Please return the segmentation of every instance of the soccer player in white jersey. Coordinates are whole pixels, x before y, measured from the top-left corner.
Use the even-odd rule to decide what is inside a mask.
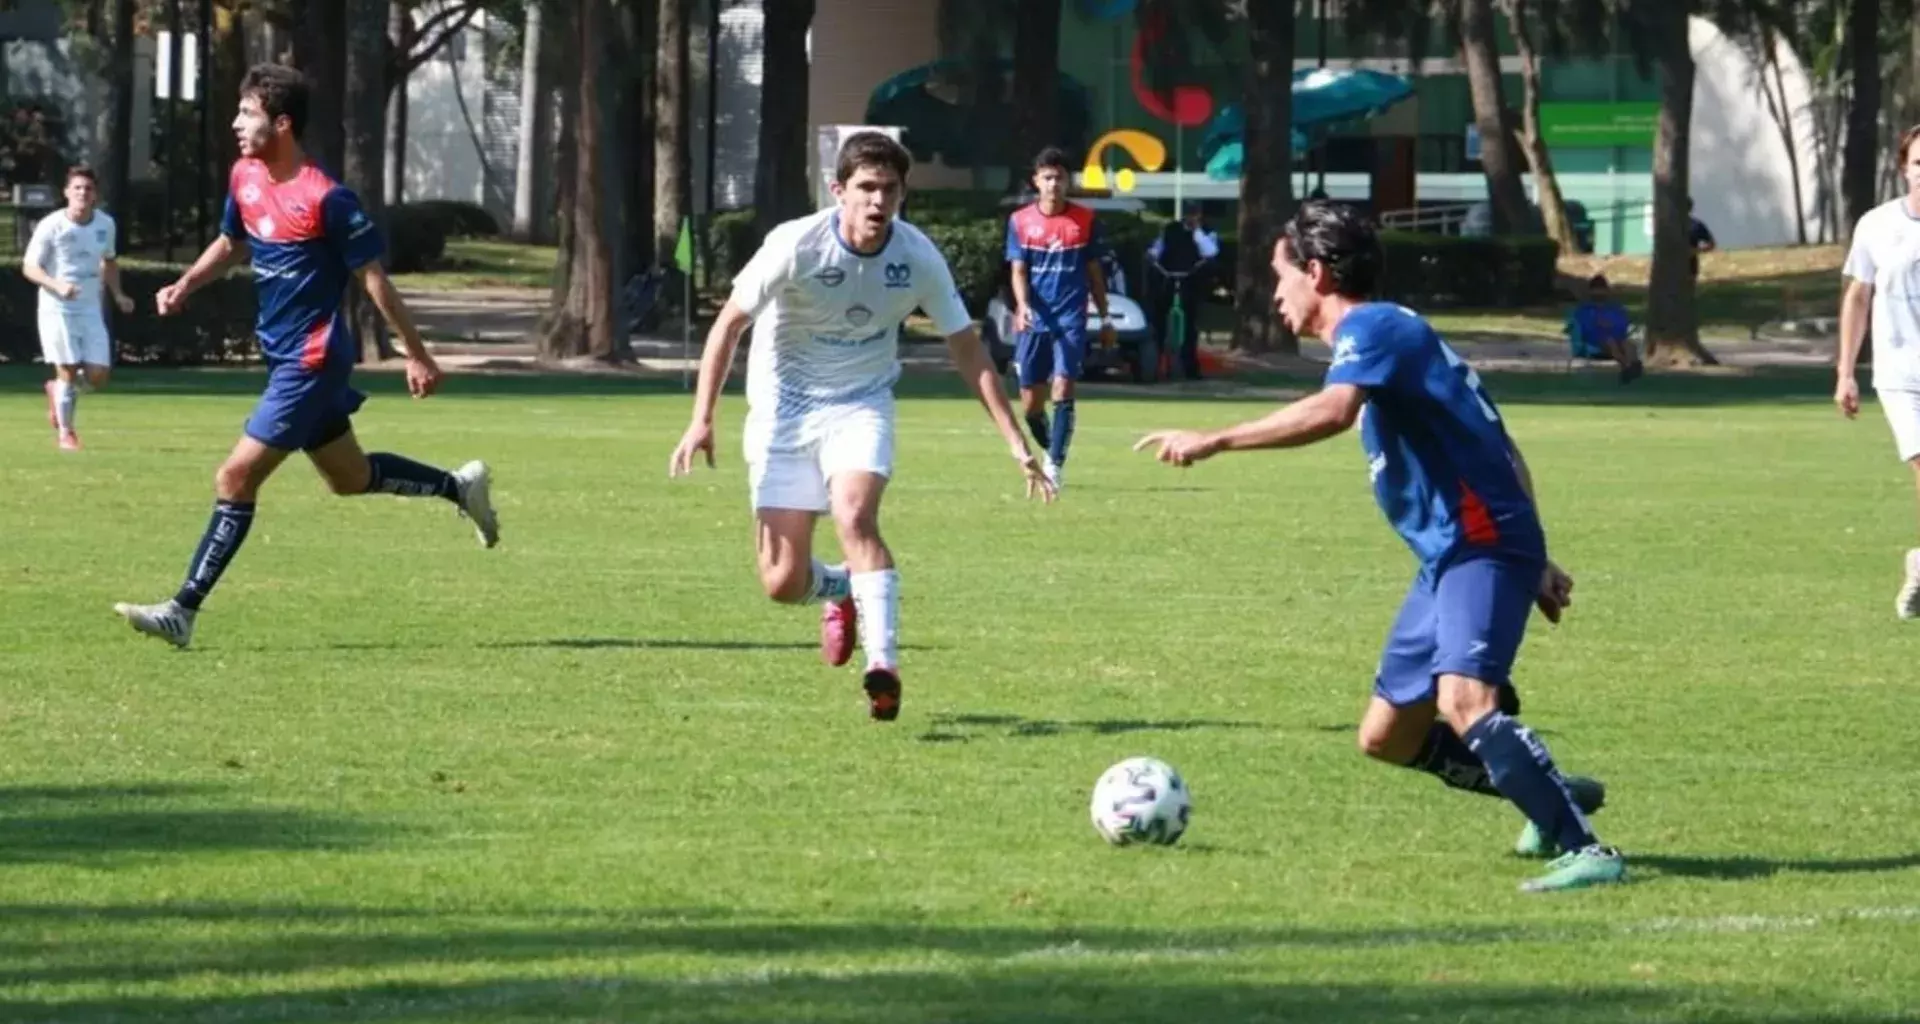
[[[1054,492],[1038,458],[1029,450],[943,256],[921,231],[896,218],[912,161],[904,148],[881,132],[860,132],[848,138],[838,157],[832,207],[775,227],[738,277],[706,340],[691,423],[670,458],[670,476],[689,474],[697,452],[714,465],[715,411],[741,332],[753,323],[746,387],[749,406],[743,433],[762,587],[772,601],[795,604],[823,602],[822,656],[831,666],[845,665],[858,638],[867,655],[864,683],[872,719],[890,721],[899,714],[901,691],[897,649],[898,581],[893,559],[878,530],[878,507],[894,467],[894,384],[899,377],[898,336],[903,320],[920,308],[946,341],[957,370],[983,402],[1026,480],[1027,495],[1051,500]],[[820,514],[831,514],[846,562],[832,567],[811,556],[813,529]]]
[[[132,312],[134,301],[121,290],[116,256],[116,226],[112,217],[96,209],[97,185],[94,173],[84,165],[68,169],[64,191],[68,205],[37,222],[22,263],[22,275],[39,287],[38,326],[45,361],[53,367],[55,376],[45,383],[50,420],[62,450],[80,449],[75,423],[81,373],[90,391],[105,386],[111,368],[111,347],[102,304],[102,284],[122,313]]]
[[[1864,331],[1871,321],[1873,386],[1892,430],[1899,457],[1913,468],[1917,487],[1920,483],[1920,125],[1906,130],[1895,153],[1907,193],[1867,212],[1856,224],[1843,274],[1848,279],[1841,306],[1835,402],[1849,420],[1859,412],[1860,399],[1856,368]],[[1905,581],[1896,598],[1896,614],[1903,619],[1920,618],[1920,546],[1905,553]]]

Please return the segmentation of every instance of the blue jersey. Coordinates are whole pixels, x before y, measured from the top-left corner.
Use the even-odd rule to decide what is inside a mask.
[[[332,358],[353,357],[357,344],[341,307],[355,270],[382,256],[383,239],[354,194],[311,163],[303,166],[292,178],[277,183],[262,160],[247,158],[234,163],[222,224],[222,234],[249,245],[258,298],[256,331],[263,355],[270,364],[294,363],[313,371]]]
[[[1418,313],[1392,303],[1372,303],[1355,307],[1336,327],[1333,358],[1325,382],[1365,388],[1361,435],[1376,498],[1387,519],[1426,566],[1439,568],[1477,550],[1535,561],[1545,560],[1545,538],[1534,504],[1523,487],[1503,420],[1475,374]]]
[[[1026,264],[1030,304],[1035,330],[1058,334],[1082,334],[1086,331],[1089,297],[1088,266],[1099,259],[1105,246],[1092,209],[1069,202],[1059,214],[1045,215],[1036,202],[1014,212],[1008,220],[1005,259]]]

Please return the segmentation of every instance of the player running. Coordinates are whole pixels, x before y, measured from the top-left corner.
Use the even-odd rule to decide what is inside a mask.
[[[896,218],[912,161],[904,148],[881,132],[861,132],[848,137],[837,160],[833,207],[775,227],[738,277],[706,340],[691,423],[670,458],[670,476],[689,474],[697,452],[714,465],[714,416],[740,335],[750,322],[755,326],[747,367],[748,412],[743,432],[761,583],[769,599],[792,604],[823,602],[822,655],[831,666],[845,665],[857,640],[867,653],[864,683],[872,719],[894,720],[900,709],[897,570],[877,527],[881,497],[893,473],[894,385],[899,376],[898,337],[902,322],[918,307],[946,340],[956,368],[981,399],[1027,479],[1027,494],[1051,500],[1054,489],[1028,449],[943,256],[920,230]],[[831,514],[846,562],[832,567],[811,556],[814,524],[822,513]]]
[[[1273,256],[1278,310],[1294,333],[1332,340],[1333,356],[1322,390],[1260,419],[1214,433],[1164,432],[1148,435],[1135,448],[1156,447],[1159,460],[1183,467],[1225,451],[1302,446],[1339,434],[1359,422],[1376,500],[1422,564],[1388,636],[1358,738],[1368,756],[1436,775],[1449,786],[1510,799],[1530,822],[1515,849],[1525,856],[1560,852],[1545,874],[1521,885],[1527,891],[1565,890],[1625,880],[1623,855],[1598,841],[1586,817],[1603,802],[1604,788],[1592,780],[1561,777],[1539,737],[1519,723],[1510,672],[1534,605],[1553,623],[1570,603],[1572,580],[1549,559],[1526,465],[1478,377],[1418,314],[1398,305],[1369,301],[1383,259],[1374,229],[1343,205],[1309,201],[1286,226]]]
[[[241,85],[238,114],[233,123],[241,157],[232,168],[221,234],[178,281],[160,290],[156,302],[161,316],[177,312],[190,294],[249,252],[259,297],[256,331],[269,371],[267,387],[235,447],[215,475],[215,510],[176,596],[159,604],[114,606],[137,631],[185,648],[191,639],[197,612],[246,538],[260,488],[291,453],[303,450],[334,493],[344,496],[373,493],[444,498],[472,520],[484,547],[496,545],[499,531],[489,495],[490,473],[484,462],[470,462],[451,473],[389,453],[363,453],[350,420],[366,397],[348,385],[359,344],[341,306],[351,280],[358,279],[404,346],[409,392],[421,399],[434,393],[442,376],[379,261],[384,241],[353,193],[310,162],[300,143],[309,107],[309,83],[292,68],[266,63],[250,70]]]
[[[45,385],[50,418],[59,448],[71,451],[82,447],[76,430],[78,397],[83,380],[87,391],[105,387],[112,364],[111,343],[103,309],[103,286],[122,314],[131,312],[135,303],[121,288],[117,257],[116,225],[112,217],[96,208],[98,183],[92,170],[81,165],[68,169],[64,189],[67,206],[42,218],[36,225],[23,258],[22,274],[39,288],[38,325],[44,359],[55,372]]]
[[[1086,309],[1090,295],[1102,321],[1103,341],[1113,342],[1105,280],[1100,260],[1105,245],[1092,209],[1066,200],[1069,173],[1065,151],[1050,146],[1036,157],[1033,180],[1038,200],[1015,211],[1008,220],[1005,257],[1011,264],[1016,340],[1014,362],[1025,420],[1036,442],[1046,451],[1044,470],[1057,489],[1063,486],[1064,466],[1076,423],[1075,388],[1087,354]],[[1053,417],[1049,424],[1041,387],[1050,383]]]

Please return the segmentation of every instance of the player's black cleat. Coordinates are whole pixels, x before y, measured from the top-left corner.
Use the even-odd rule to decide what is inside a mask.
[[[879,721],[892,721],[897,719],[901,704],[901,684],[896,670],[883,666],[868,669],[864,678],[864,687],[869,700],[870,718]]]

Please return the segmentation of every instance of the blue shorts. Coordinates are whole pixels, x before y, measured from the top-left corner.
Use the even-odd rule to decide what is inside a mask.
[[[1434,699],[1440,674],[1458,674],[1498,687],[1511,687],[1511,672],[1539,591],[1544,562],[1497,556],[1474,556],[1450,564],[1438,571],[1425,567],[1415,579],[1392,626],[1376,673],[1374,693],[1393,705],[1402,706]]]
[[[1077,380],[1081,374],[1087,350],[1088,336],[1083,326],[1079,331],[1060,331],[1049,329],[1030,330],[1017,337],[1014,362],[1018,384],[1023,389],[1033,388],[1053,377]]]
[[[269,447],[286,451],[313,450],[343,436],[351,427],[350,417],[365,402],[365,396],[348,385],[353,364],[350,357],[329,356],[317,369],[309,370],[296,363],[278,363],[270,369],[267,386],[245,426],[246,435]]]

